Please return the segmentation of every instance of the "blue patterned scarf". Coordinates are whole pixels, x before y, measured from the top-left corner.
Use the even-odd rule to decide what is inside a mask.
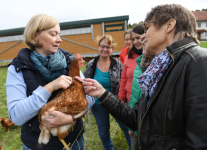
[[[56,79],[62,75],[63,73],[64,68],[68,67],[67,66],[66,61],[66,59],[63,53],[59,50],[56,53],[46,56],[40,54],[35,52],[36,51],[31,52],[31,53],[30,57],[36,68],[37,69],[38,69],[43,76],[43,80],[49,82],[50,82]]]
[[[161,79],[171,63],[172,63],[172,59],[169,55],[166,49],[163,52],[155,56],[150,65],[147,69],[137,80],[139,82],[140,86],[140,87],[142,91],[145,95],[150,97],[151,98],[155,91],[157,87],[158,83]],[[147,106],[148,106],[150,100],[149,99]]]

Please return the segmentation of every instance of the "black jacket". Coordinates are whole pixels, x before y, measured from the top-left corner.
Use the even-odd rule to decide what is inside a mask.
[[[193,40],[189,38],[180,40],[167,47],[167,50],[173,61],[159,83],[150,103],[148,108],[146,108],[146,104],[149,98],[143,94],[139,101],[133,109],[124,104],[118,99],[110,93],[106,91],[99,100],[101,101],[100,105],[106,109],[114,116],[131,129],[139,131],[138,137],[139,145],[140,145],[139,149],[146,150],[188,150],[192,149],[201,150],[207,150],[207,93],[206,89],[207,85],[207,49],[199,47]]]
[[[40,73],[35,67],[33,63],[30,58],[31,49],[24,48],[19,51],[17,58],[15,58],[11,64],[15,66],[16,73],[17,72],[22,71],[23,76],[25,83],[27,87],[27,96],[33,95],[32,94],[32,93],[39,85],[44,86],[47,84],[43,79],[43,77]],[[38,118],[38,114],[31,119],[29,120],[24,124],[22,126],[21,135],[21,139],[24,144],[29,148],[33,150],[58,150],[64,147],[63,145],[57,137],[58,136],[50,136],[50,139],[47,145],[42,144],[38,144],[38,140],[40,133]],[[83,123],[81,118],[79,118],[76,122],[76,124],[73,131],[69,133],[69,135],[64,139],[66,143],[73,143],[76,138],[79,139],[82,135],[84,131],[83,128]],[[65,68],[63,73],[64,75],[68,75],[68,71],[70,66],[70,64],[73,58],[71,56],[72,54],[64,50],[59,48],[64,55],[65,55],[67,63],[67,68]],[[54,91],[48,100],[48,102],[54,98],[58,91]]]

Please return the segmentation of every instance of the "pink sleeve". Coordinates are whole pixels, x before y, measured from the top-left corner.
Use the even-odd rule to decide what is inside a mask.
[[[130,48],[127,47],[123,48],[123,49],[120,54],[120,61],[122,62],[123,66],[127,55],[127,53],[129,49]]]
[[[127,90],[126,92],[125,87],[127,82],[127,78],[126,74],[127,70],[127,64],[126,66],[127,62],[127,58],[126,58],[123,68],[121,76],[121,80],[119,90],[118,96],[120,100],[121,99],[123,102],[124,103],[126,102],[126,98]]]

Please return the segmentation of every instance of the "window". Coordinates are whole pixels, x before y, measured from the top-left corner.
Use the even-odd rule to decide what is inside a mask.
[[[198,23],[198,27],[201,27],[201,23]]]
[[[112,24],[110,25],[105,25],[104,28],[105,32],[109,32],[118,31],[123,31],[124,29],[124,24]]]
[[[207,21],[206,23],[206,28],[207,26]]]

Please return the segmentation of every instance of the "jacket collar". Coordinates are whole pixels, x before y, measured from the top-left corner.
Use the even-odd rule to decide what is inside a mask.
[[[188,49],[191,47],[196,46],[197,46],[197,43],[191,38],[186,38],[179,40],[168,46],[166,48],[171,56],[172,58],[173,56],[175,63],[181,55]]]
[[[110,56],[111,64],[110,63],[110,68],[111,68],[116,65],[117,62],[116,62],[112,56]],[[94,58],[94,64],[96,68],[97,62],[99,60],[100,56],[98,56]]]

